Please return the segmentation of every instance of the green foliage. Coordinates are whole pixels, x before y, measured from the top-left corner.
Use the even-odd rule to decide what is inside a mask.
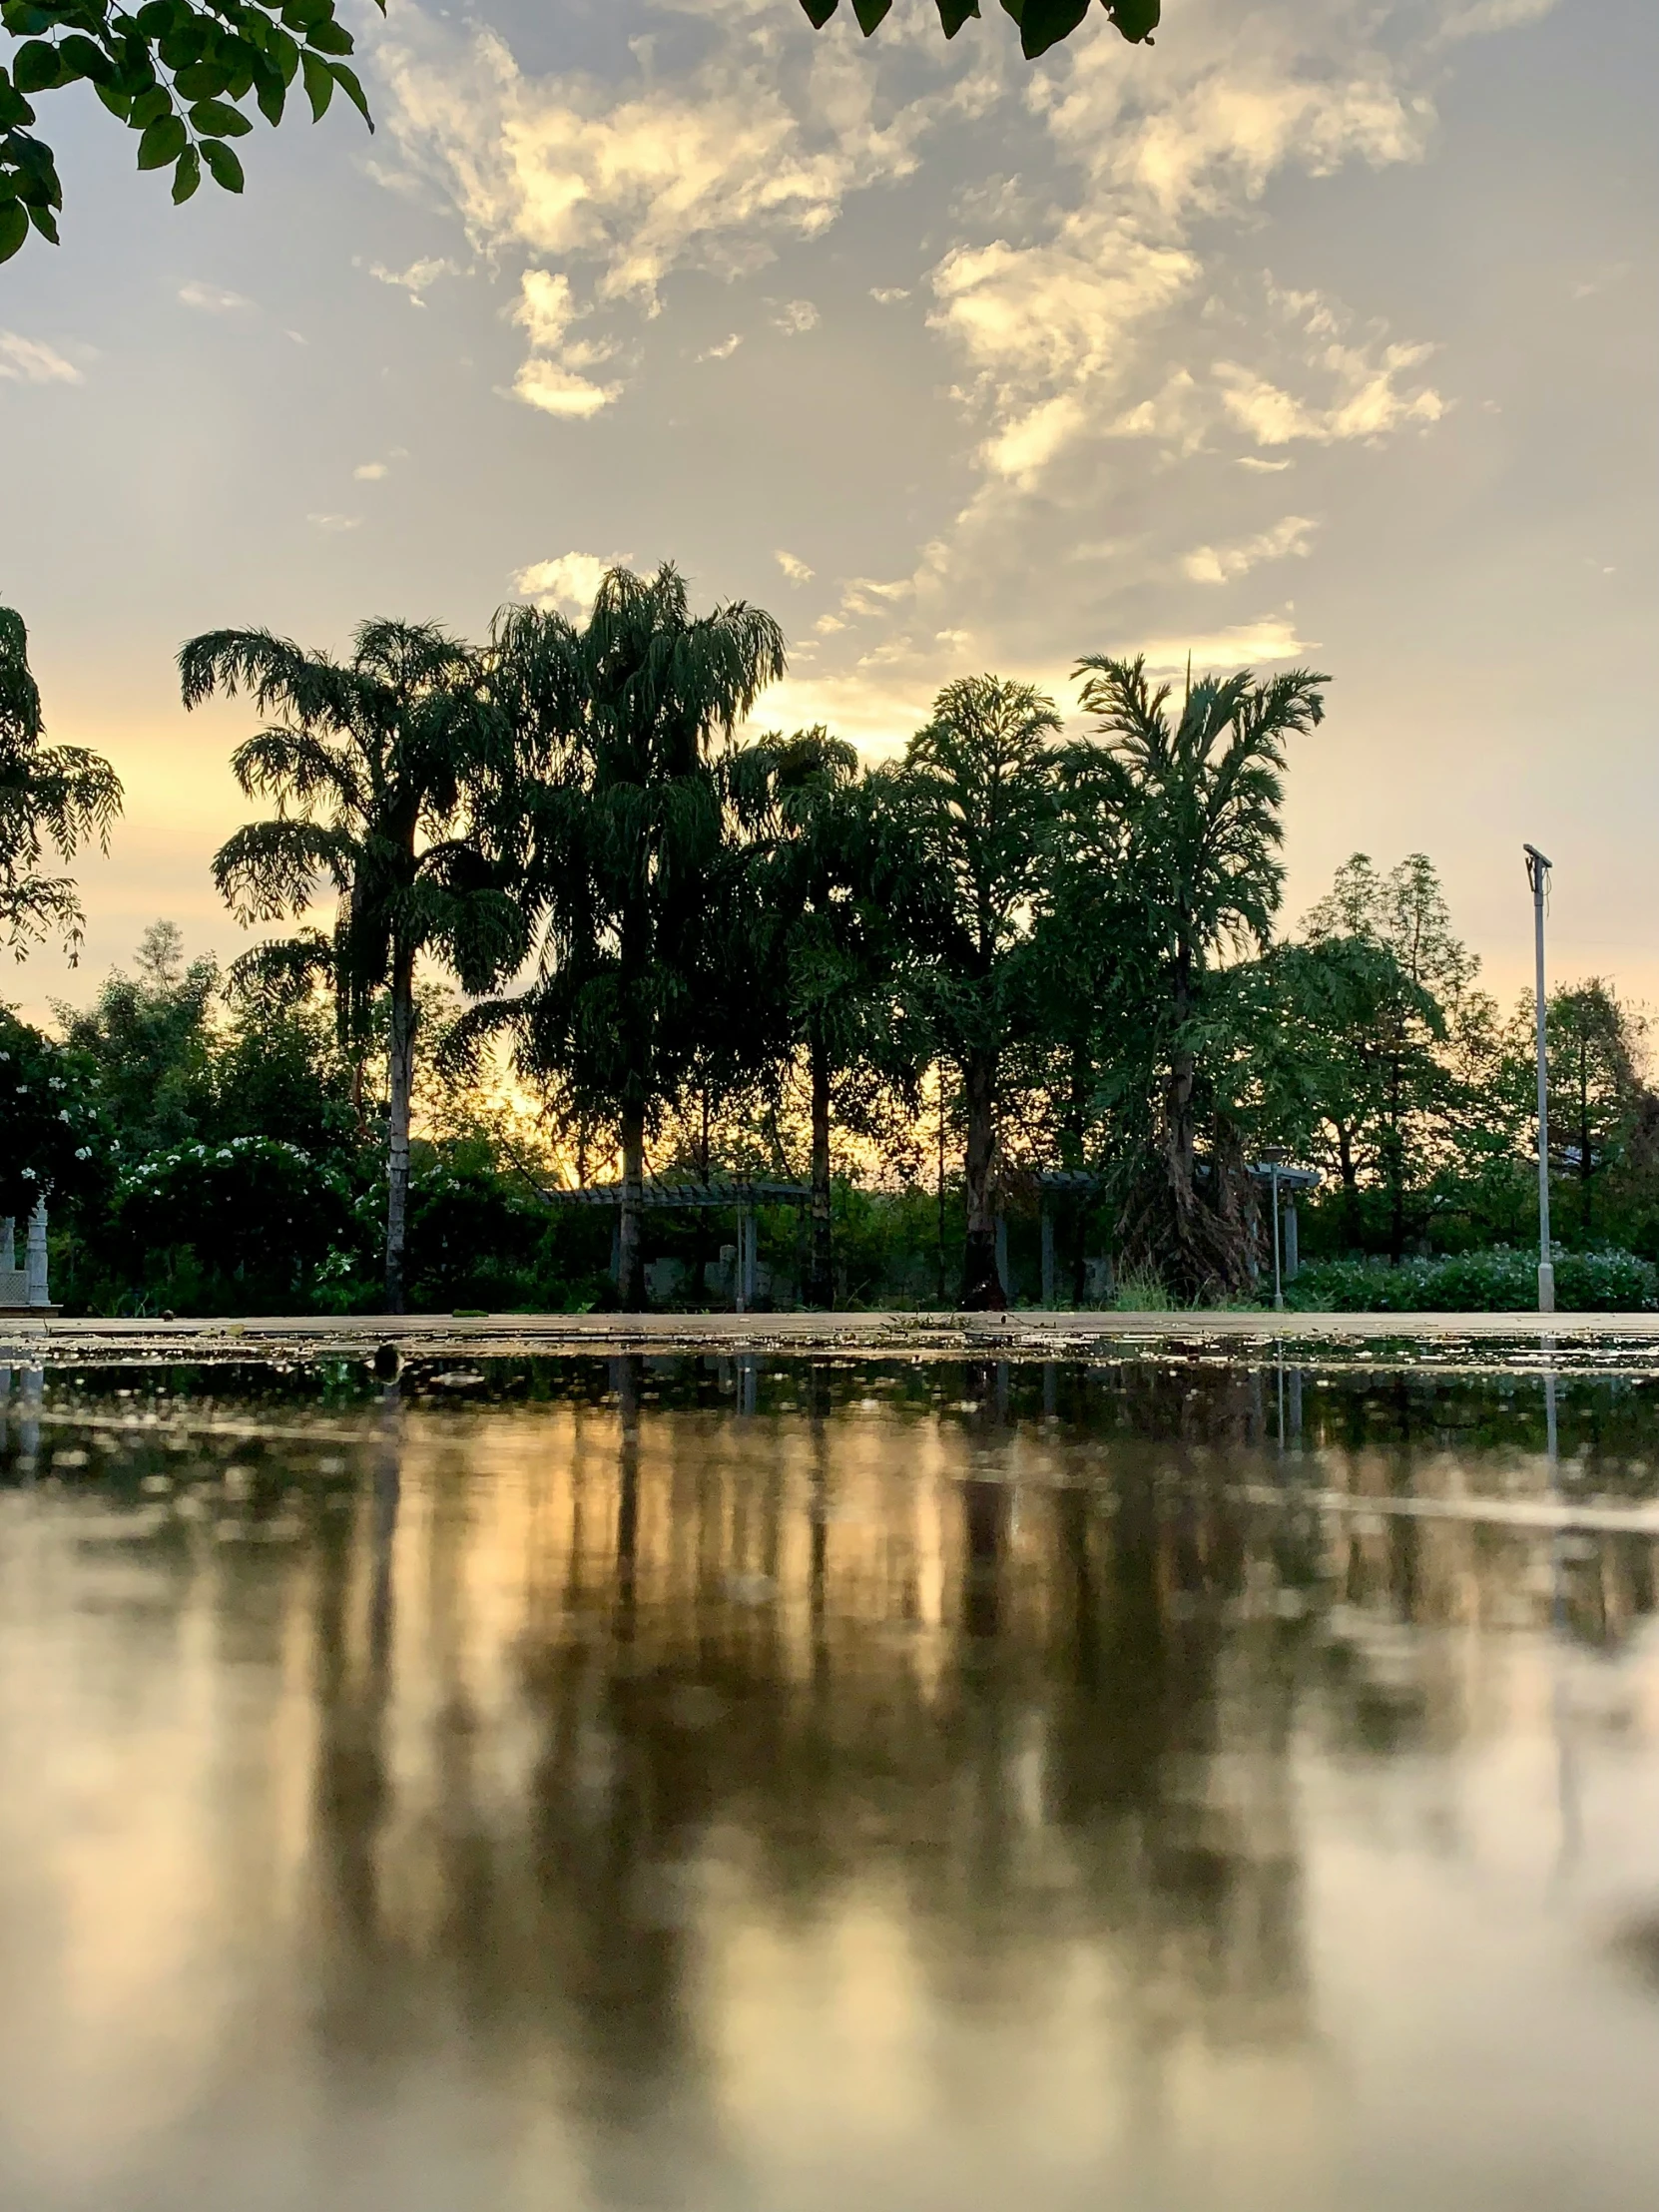
[[[1077,29],[1089,12],[1089,0],[999,0],[1004,11],[1019,26],[1022,51],[1028,59],[1036,58]],[[1150,43],[1160,20],[1160,0],[1101,0],[1103,11],[1127,41]],[[980,14],[979,0],[934,0],[946,38],[953,38],[967,20]],[[890,11],[893,0],[850,0],[861,33],[870,36]],[[802,6],[815,28],[822,28],[835,12],[838,0],[802,0]]]
[[[534,1081],[559,1084],[578,1112],[621,1125],[627,1182],[638,1183],[646,1128],[682,1089],[713,1071],[724,1080],[766,1054],[755,1032],[757,932],[748,925],[744,820],[766,804],[765,780],[746,782],[743,757],[715,751],[786,668],[782,632],[768,613],[736,602],[694,619],[681,575],[668,564],[648,578],[618,567],[605,576],[585,627],[529,607],[502,611],[492,643],[493,696],[510,719],[517,746],[517,777],[497,815],[495,852],[516,881],[525,925],[541,936],[540,974],[523,997],[477,1008],[456,1037],[460,1051],[493,1029],[511,1034],[520,1071]],[[636,1212],[624,1214],[625,1299],[644,1299]]]
[[[122,786],[107,761],[84,748],[47,746],[39,691],[29,667],[25,624],[15,611],[0,605],[0,937],[19,959],[31,945],[57,933],[74,964],[82,938],[83,914],[72,880],[40,871],[48,845],[67,861],[82,843],[95,840],[107,852],[112,827],[122,808]],[[0,260],[5,258],[6,213],[4,175],[0,171]],[[4,80],[0,77],[0,121],[4,113]]]
[[[132,11],[105,0],[0,0],[0,26],[13,42],[9,68],[0,67],[0,263],[19,251],[32,229],[55,245],[63,195],[52,147],[32,130],[42,96],[87,82],[111,115],[136,134],[139,170],[172,170],[172,199],[179,205],[196,193],[204,167],[222,188],[240,194],[245,183],[241,162],[226,141],[252,132],[251,104],[274,126],[281,120],[295,75],[301,77],[314,120],[323,115],[336,88],[370,121],[360,82],[345,62],[354,42],[337,19],[332,0],[149,0]]]
[[[21,1020],[11,1009],[0,1008],[0,1213],[22,1222],[38,1200],[71,1200],[98,1190],[108,1173],[109,1144],[87,1060]]]
[[[333,990],[342,1048],[361,1064],[381,993],[388,1001],[389,1084],[386,1297],[392,1312],[402,1307],[415,1014],[414,965],[421,952],[443,961],[468,991],[485,992],[522,962],[530,943],[527,905],[508,889],[512,864],[486,851],[480,825],[514,818],[519,758],[517,735],[492,693],[484,659],[437,627],[382,621],[359,626],[348,662],[308,653],[267,631],[220,631],[189,640],[179,657],[184,702],[190,708],[216,693],[247,691],[261,713],[279,717],[237,748],[232,765],[246,797],[275,800],[276,814],[239,830],[214,856],[213,870],[222,895],[244,924],[299,917],[325,882],[337,895],[332,939],[311,930],[252,950],[235,972],[245,990],[277,1003],[322,981]]]
[[[1365,1312],[1535,1312],[1537,1307],[1537,1254],[1498,1247],[1481,1251],[1391,1265],[1382,1260],[1337,1260],[1306,1265],[1286,1290],[1286,1306],[1302,1311]],[[1659,1310],[1659,1267],[1626,1251],[1566,1252],[1557,1247],[1554,1258],[1557,1305],[1562,1312],[1636,1313]]]

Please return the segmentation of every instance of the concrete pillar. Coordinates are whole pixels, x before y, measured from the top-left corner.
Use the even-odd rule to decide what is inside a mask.
[[[37,1200],[29,1220],[26,1253],[26,1303],[31,1308],[44,1308],[51,1304],[48,1282],[47,1213],[44,1200]]]
[[[16,1269],[15,1232],[15,1221],[13,1217],[2,1217],[0,1221],[0,1271],[10,1272]]]
[[[1043,1199],[1040,1210],[1041,1262],[1041,1303],[1045,1309],[1053,1309],[1057,1305],[1055,1237],[1053,1215],[1048,1201]]]
[[[995,1262],[997,1274],[1003,1297],[1008,1300],[1011,1296],[1008,1256],[1006,1216],[999,1211],[995,1220]]]
[[[620,1287],[621,1271],[620,1209],[614,1217],[609,1268],[611,1280]]]
[[[1299,1239],[1297,1211],[1294,1192],[1287,1197],[1284,1209],[1283,1224],[1282,1272],[1284,1281],[1294,1280],[1299,1270]]]

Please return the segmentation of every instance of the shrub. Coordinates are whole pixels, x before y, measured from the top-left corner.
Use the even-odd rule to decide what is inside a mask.
[[[1343,1260],[1309,1263],[1286,1289],[1286,1305],[1294,1310],[1348,1312],[1532,1312],[1537,1308],[1537,1262],[1530,1253],[1498,1246],[1484,1251],[1407,1261],[1395,1267],[1379,1260]],[[1626,1251],[1557,1252],[1554,1258],[1557,1309],[1563,1312],[1640,1312],[1659,1310],[1659,1267]]]

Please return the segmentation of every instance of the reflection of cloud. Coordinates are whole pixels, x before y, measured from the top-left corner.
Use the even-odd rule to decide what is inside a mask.
[[[362,517],[333,513],[314,512],[307,515],[307,519],[313,526],[326,533],[337,534],[352,530],[360,526]]]
[[[1181,565],[1185,574],[1194,581],[1220,584],[1231,581],[1264,562],[1291,556],[1307,556],[1316,525],[1310,518],[1290,515],[1269,530],[1229,547],[1202,546],[1185,556]]]
[[[515,589],[541,606],[562,609],[583,616],[590,610],[603,577],[614,563],[588,553],[574,551],[527,566],[515,572],[513,579]]]
[[[0,379],[35,384],[58,382],[77,384],[83,381],[82,373],[75,365],[49,345],[0,328]]]
[[[388,472],[386,463],[376,461],[357,465],[352,472],[354,479],[361,481],[375,481],[384,478]]]

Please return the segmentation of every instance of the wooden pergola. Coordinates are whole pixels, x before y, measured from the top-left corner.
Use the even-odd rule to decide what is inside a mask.
[[[758,1293],[758,1209],[765,1205],[809,1205],[813,1194],[809,1184],[764,1178],[734,1178],[702,1182],[649,1179],[642,1183],[639,1200],[642,1210],[732,1210],[738,1215],[736,1307],[739,1312],[753,1311]],[[619,1219],[613,1234],[612,1275],[619,1277],[620,1212],[625,1188],[619,1181],[564,1188],[536,1187],[548,1205],[608,1208],[617,1212]]]

